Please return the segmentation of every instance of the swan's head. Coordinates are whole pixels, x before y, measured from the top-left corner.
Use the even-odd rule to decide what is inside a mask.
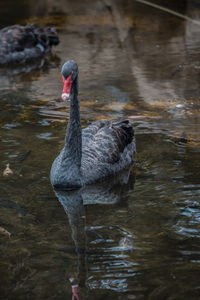
[[[63,84],[63,88],[61,98],[64,100],[69,100],[70,95],[71,91],[72,84],[75,79],[77,78],[78,72],[78,67],[75,61],[71,60],[72,61],[68,61],[62,66],[61,75],[62,73]]]

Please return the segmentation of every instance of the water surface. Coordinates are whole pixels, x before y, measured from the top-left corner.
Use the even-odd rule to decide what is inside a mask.
[[[0,137],[1,177],[0,188],[0,231],[1,271],[0,299],[71,299],[76,290],[71,286],[78,285],[80,299],[199,299],[200,251],[200,176],[199,153],[200,149],[199,50],[200,43],[199,26],[195,23],[134,1],[92,1],[82,2],[58,1],[19,1],[18,5],[12,0],[1,2],[1,27],[17,22],[23,23],[28,21],[57,28],[61,42],[46,59],[30,65],[0,70]],[[66,124],[69,117],[69,106],[60,99],[62,85],[60,71],[61,65],[68,59],[75,59],[79,66],[81,114],[83,127],[95,120],[144,115],[143,119],[132,120],[137,140],[138,163],[130,171],[110,181],[71,193],[54,193],[49,181],[49,171],[53,160],[63,146]],[[198,21],[200,16],[200,7],[197,1],[153,1]],[[14,173],[9,176],[2,176],[7,163]]]

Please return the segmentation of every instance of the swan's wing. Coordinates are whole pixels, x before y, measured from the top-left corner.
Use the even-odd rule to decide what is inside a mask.
[[[123,169],[127,166],[132,162],[132,157],[135,151],[135,145],[134,132],[129,120],[124,119],[122,120],[115,120],[95,122],[90,125],[82,131],[82,171],[84,176],[92,177],[93,175],[97,177],[105,177],[119,171]]]

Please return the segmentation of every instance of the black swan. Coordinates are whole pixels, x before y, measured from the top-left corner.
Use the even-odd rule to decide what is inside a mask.
[[[52,45],[56,45],[60,42],[55,28],[45,28],[37,26],[33,24],[28,24],[24,26],[20,25],[15,25],[4,28],[0,30],[0,65],[3,65],[19,63],[24,63],[32,59],[38,58],[42,58],[46,53],[50,51]]]
[[[82,187],[86,185],[101,181],[107,177],[114,175],[131,165],[133,161],[133,157],[136,152],[135,138],[133,129],[128,119],[110,120],[105,120],[94,122],[87,127],[81,130],[80,111],[78,96],[78,65],[73,61],[67,61],[63,66],[61,71],[62,75],[63,83],[62,100],[70,100],[70,117],[67,128],[64,147],[59,155],[54,161],[51,168],[50,179],[54,188],[59,189],[74,189]]]

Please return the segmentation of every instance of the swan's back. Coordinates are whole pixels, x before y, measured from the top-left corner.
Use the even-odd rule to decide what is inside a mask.
[[[133,160],[133,156],[136,151],[135,141],[133,128],[127,119],[121,119],[119,120],[105,120],[93,123],[86,128],[82,130],[82,159],[81,164],[82,172],[82,176],[84,184],[87,184],[101,180],[122,170],[127,167],[131,164]]]
[[[57,45],[59,42],[58,36],[54,28],[47,28],[39,27],[35,25],[31,24],[27,24],[26,26],[16,25],[6,27],[0,30],[0,65],[4,65],[12,63],[23,63],[27,61],[32,59],[41,57],[50,50],[52,45]]]

